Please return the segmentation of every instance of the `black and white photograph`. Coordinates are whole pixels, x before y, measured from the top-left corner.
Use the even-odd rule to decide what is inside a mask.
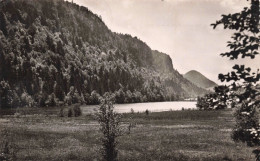
[[[0,0],[0,161],[260,161],[260,21],[260,7],[259,0]]]

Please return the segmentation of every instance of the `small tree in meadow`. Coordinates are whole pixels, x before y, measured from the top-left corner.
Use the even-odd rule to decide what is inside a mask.
[[[105,95],[101,101],[97,115],[97,119],[100,125],[100,130],[103,134],[101,138],[102,146],[102,155],[104,160],[109,161],[117,161],[118,159],[117,141],[117,137],[119,137],[121,132],[120,125],[120,120],[121,116],[117,113],[114,110],[113,102],[112,98],[108,95]]]

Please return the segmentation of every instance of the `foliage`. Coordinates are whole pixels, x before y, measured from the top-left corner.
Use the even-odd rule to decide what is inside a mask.
[[[259,86],[259,82],[260,76],[259,69],[255,72],[252,73],[250,67],[245,67],[245,65],[237,65],[237,64],[233,66],[233,71],[227,74],[219,74],[219,78],[221,81],[234,82],[230,85],[231,93],[230,97],[233,101],[237,110],[235,114],[236,120],[236,126],[233,135],[233,139],[237,141],[239,140],[246,143],[250,146],[260,146],[259,125],[259,116],[258,114],[260,89]],[[250,8],[246,7],[239,13],[232,14],[226,15],[222,15],[222,19],[213,24],[214,28],[219,25],[223,23],[225,29],[226,28],[237,31],[231,37],[233,41],[229,41],[227,46],[230,48],[230,52],[223,53],[220,55],[227,57],[232,60],[237,59],[241,56],[241,58],[249,58],[254,59],[259,53],[259,41],[260,37],[259,30],[259,0],[251,0]],[[260,150],[253,151],[256,155],[257,160],[260,160],[258,155]]]
[[[68,113],[68,117],[78,117],[82,115],[82,111],[80,107],[80,104],[75,104],[76,105],[72,105],[70,108],[69,106]],[[61,116],[62,118],[62,115]]]
[[[203,96],[205,97],[199,97],[197,98],[197,102],[196,107],[200,110],[205,110],[210,109],[210,105],[207,101],[207,95]]]
[[[102,151],[102,155],[104,160],[109,161],[114,161],[118,160],[117,140],[117,137],[120,136],[121,131],[120,126],[120,120],[121,116],[114,111],[113,102],[111,97],[107,94],[103,98],[99,107],[99,110],[97,114],[97,119],[100,125],[100,130],[103,134],[101,140],[103,146]]]
[[[200,110],[216,110],[223,109],[227,108],[229,103],[231,103],[229,99],[229,88],[226,86],[218,86],[214,88],[214,92],[212,92],[203,96],[204,97],[198,97],[196,107]]]

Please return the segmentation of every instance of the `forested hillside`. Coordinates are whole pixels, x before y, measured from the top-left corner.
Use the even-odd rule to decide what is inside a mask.
[[[205,90],[194,85],[173,69],[172,62],[169,56],[157,51],[153,51],[143,42],[137,38],[132,36],[115,33],[108,29],[100,17],[94,14],[85,7],[61,0],[1,0],[0,6],[0,108],[28,106],[51,106],[78,103],[97,104],[99,95],[109,92],[115,95],[116,103],[176,100],[186,97],[195,96],[205,93]]]

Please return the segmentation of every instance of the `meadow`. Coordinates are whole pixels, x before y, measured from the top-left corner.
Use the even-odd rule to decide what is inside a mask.
[[[242,143],[235,143],[231,138],[232,129],[234,125],[234,120],[232,114],[232,110],[228,109],[229,110],[209,111],[187,110],[181,111],[153,112],[148,114],[142,113],[128,113],[122,114],[122,136],[118,138],[119,161],[171,161],[225,161],[249,161],[254,159],[251,149]],[[50,160],[61,160],[90,161],[101,160],[100,153],[101,144],[100,137],[99,126],[93,114],[84,114],[79,117],[58,117],[58,111],[54,111],[42,110],[26,112],[26,110],[18,115],[3,115],[0,117],[1,143],[1,150],[7,149],[14,160],[33,160],[37,161]],[[129,123],[133,126],[129,129]]]

